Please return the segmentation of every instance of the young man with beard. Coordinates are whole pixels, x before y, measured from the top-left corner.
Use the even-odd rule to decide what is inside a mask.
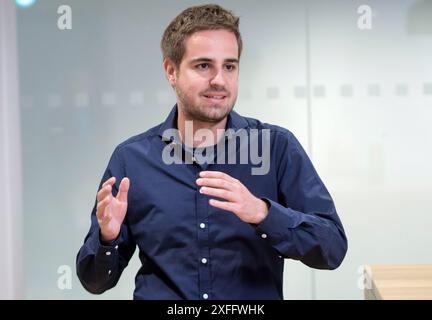
[[[205,5],[188,8],[173,20],[165,31],[162,39],[163,65],[168,81],[175,91],[177,102],[165,122],[120,144],[114,151],[103,177],[91,217],[91,228],[77,256],[77,272],[82,285],[91,293],[101,293],[115,286],[137,246],[142,266],[136,275],[134,299],[283,299],[283,275],[284,259],[296,259],[313,268],[322,269],[336,269],[341,263],[347,251],[347,240],[332,199],[305,152],[293,134],[286,129],[241,116],[233,111],[238,92],[239,65],[242,46],[238,17],[218,5]],[[253,155],[262,154],[264,170],[254,171]]]

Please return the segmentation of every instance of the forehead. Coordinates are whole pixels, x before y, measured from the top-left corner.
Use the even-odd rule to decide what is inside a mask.
[[[204,57],[217,60],[222,59],[229,59],[238,58],[238,43],[235,34],[227,30],[222,29],[220,30],[206,30],[195,32],[185,40],[185,53],[183,58],[186,60],[194,59],[198,57]]]

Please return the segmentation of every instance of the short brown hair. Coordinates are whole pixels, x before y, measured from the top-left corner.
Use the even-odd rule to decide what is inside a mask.
[[[181,13],[169,24],[164,33],[161,42],[161,47],[164,59],[169,58],[178,68],[180,64],[186,49],[184,43],[189,36],[198,31],[224,29],[234,33],[237,39],[238,47],[238,57],[240,58],[242,47],[242,41],[239,29],[239,22],[240,18],[236,16],[231,12],[215,4],[207,4],[209,5],[194,6],[186,9]]]

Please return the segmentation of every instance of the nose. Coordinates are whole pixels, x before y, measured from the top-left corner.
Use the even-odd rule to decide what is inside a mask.
[[[223,73],[223,69],[221,68],[217,69],[216,68],[215,72],[210,80],[210,85],[213,87],[217,87],[224,88],[226,83]]]

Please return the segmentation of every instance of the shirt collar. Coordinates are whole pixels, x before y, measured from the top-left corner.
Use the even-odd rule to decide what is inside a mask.
[[[177,132],[177,114],[178,116],[177,103],[172,109],[169,114],[165,121],[163,122],[159,128],[158,135],[165,141],[174,141],[174,135],[177,139],[179,135],[172,134]],[[235,111],[231,111],[228,115],[227,123],[227,131],[229,131],[228,129],[232,129],[235,131],[237,131],[248,126],[248,123],[245,118],[241,116],[237,113]]]

